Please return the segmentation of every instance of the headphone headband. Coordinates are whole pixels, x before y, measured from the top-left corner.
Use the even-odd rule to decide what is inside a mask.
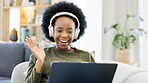
[[[68,15],[73,17],[77,20],[78,24],[77,30],[80,26],[80,23],[77,17],[73,14],[69,12],[59,12],[57,13],[52,17],[50,21],[50,25],[52,25],[52,22],[55,17],[62,15]]]

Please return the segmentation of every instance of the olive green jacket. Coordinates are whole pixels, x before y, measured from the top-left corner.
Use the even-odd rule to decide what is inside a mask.
[[[40,73],[35,72],[35,68],[36,60],[37,60],[35,56],[32,54],[30,57],[29,63],[29,67],[27,73],[26,80],[25,78],[25,83],[47,83],[49,74],[50,74],[50,66],[51,62],[55,61],[66,62],[94,62],[94,60],[92,56],[88,52],[76,49],[77,48],[72,48],[76,51],[73,53],[65,53],[59,50],[58,50],[54,47],[49,47],[51,48],[46,48],[44,49],[45,51],[46,56],[45,59],[44,63],[42,67],[42,69]]]

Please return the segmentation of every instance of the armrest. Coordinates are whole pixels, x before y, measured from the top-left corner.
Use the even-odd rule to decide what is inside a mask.
[[[23,62],[21,63],[16,66],[15,67],[13,70],[11,77],[11,83],[24,83],[25,77],[24,71],[25,73],[27,71],[29,62]]]
[[[138,73],[137,73],[133,75],[130,77],[129,78],[126,82],[127,83],[148,83],[148,72],[140,72]]]

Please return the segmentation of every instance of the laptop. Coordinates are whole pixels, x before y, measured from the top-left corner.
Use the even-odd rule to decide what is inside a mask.
[[[49,76],[48,83],[112,83],[113,78],[117,68],[117,64],[111,64],[107,63],[109,64],[103,63],[80,63],[64,62],[53,62],[51,68],[50,74]]]

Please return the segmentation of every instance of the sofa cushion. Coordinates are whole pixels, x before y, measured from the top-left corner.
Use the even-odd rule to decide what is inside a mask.
[[[19,64],[13,69],[13,70],[11,78],[11,83],[24,83],[24,82],[26,75],[24,73],[25,71],[27,75],[27,71],[29,62],[23,62]]]
[[[0,83],[11,83],[11,79],[7,80],[0,80]]]
[[[32,53],[29,49],[26,44],[24,44],[25,48],[25,61],[29,61],[30,56]]]
[[[127,83],[148,83],[148,72],[139,72],[135,74],[131,76],[130,76],[126,82]]]
[[[0,71],[0,77],[11,77],[11,74],[14,67],[18,64],[22,62],[24,62],[25,58],[24,59],[25,52],[24,43],[2,43],[4,44],[0,44],[0,68],[1,66]]]
[[[10,80],[10,78],[8,77],[0,77],[0,81],[3,80]]]

